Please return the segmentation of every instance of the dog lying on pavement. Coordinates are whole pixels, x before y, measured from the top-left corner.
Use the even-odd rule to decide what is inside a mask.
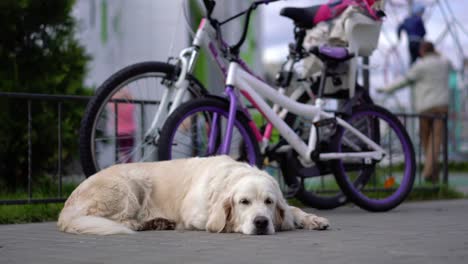
[[[266,173],[245,163],[237,162],[226,155],[206,158],[194,158],[148,163],[135,163],[115,165],[103,170],[88,178],[75,189],[66,202],[58,220],[58,226],[61,231],[78,234],[92,234],[103,235],[132,233],[136,231],[180,229],[191,230],[206,230],[210,232],[235,232],[252,235],[273,234],[277,231],[290,230],[297,228],[320,230],[328,228],[329,224],[327,219],[310,214],[287,204],[276,181]]]

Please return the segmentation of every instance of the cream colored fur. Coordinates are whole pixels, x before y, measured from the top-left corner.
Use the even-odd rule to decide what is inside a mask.
[[[275,180],[266,173],[244,163],[237,162],[226,156],[205,158],[195,158],[149,163],[137,163],[116,165],[103,170],[90,177],[77,187],[67,200],[58,220],[58,226],[61,231],[78,234],[96,234],[103,235],[132,233],[136,231],[150,229],[155,219],[165,219],[175,224],[175,229],[206,230],[212,232],[237,232],[247,234],[272,234],[276,231],[298,228],[313,229],[326,229],[329,225],[327,219],[308,214],[298,208],[287,205]],[[269,221],[262,232],[256,224],[259,217]]]

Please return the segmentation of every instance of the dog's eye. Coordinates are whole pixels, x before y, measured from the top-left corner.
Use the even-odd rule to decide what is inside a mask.
[[[244,198],[245,199],[241,199],[240,202],[241,204],[245,205],[249,205],[250,203],[250,201],[249,200]]]
[[[273,200],[269,198],[268,197],[265,201],[265,204],[269,205],[273,203]]]

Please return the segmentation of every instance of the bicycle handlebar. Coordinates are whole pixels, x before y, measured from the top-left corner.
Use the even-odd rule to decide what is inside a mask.
[[[262,0],[256,1],[251,4],[248,9],[243,11],[232,17],[220,23],[218,21],[211,19],[211,15],[214,9],[216,2],[213,0],[202,0],[207,10],[207,18],[211,21],[217,32],[218,37],[218,41],[223,42],[221,31],[219,27],[223,24],[228,22],[240,16],[245,14],[246,16],[241,37],[236,44],[229,47],[230,52],[238,56],[240,48],[245,41],[247,35],[248,27],[250,20],[251,12],[256,9],[260,5],[279,1],[281,0]]]
[[[207,17],[210,18],[216,4],[217,3],[213,0],[203,0],[203,2],[206,8],[207,12]]]
[[[245,41],[247,35],[250,18],[252,11],[253,11],[260,5],[264,4],[268,4],[274,2],[281,1],[279,0],[259,0],[261,1],[256,1],[252,3],[248,9],[244,11],[233,17],[234,18],[239,16],[243,14],[246,14],[246,16],[242,33],[241,37],[238,42],[234,45],[230,47],[231,52],[235,54],[236,55],[240,54],[239,53],[240,48]],[[224,22],[226,22],[232,19],[229,19]]]

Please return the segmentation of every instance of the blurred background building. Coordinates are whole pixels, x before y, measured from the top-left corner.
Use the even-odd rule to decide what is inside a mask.
[[[133,63],[151,60],[162,61],[167,61],[169,56],[177,56],[180,51],[189,45],[192,37],[182,8],[183,4],[190,5],[188,9],[202,5],[196,0],[176,0],[172,1],[152,0],[77,0],[74,12],[80,24],[79,37],[93,58],[88,70],[87,85],[97,87],[113,73],[122,68]],[[259,51],[263,50],[261,32],[261,10],[253,15],[249,35],[249,39],[243,47],[243,56],[249,64],[259,72],[263,72],[262,53]],[[217,2],[214,15],[221,20],[228,18],[247,8],[251,1],[236,1],[222,0]],[[238,19],[227,24],[224,37],[233,43],[240,34],[242,20]],[[222,87],[222,82],[214,75],[201,77],[208,82],[207,87]],[[197,23],[191,23],[192,27],[196,29]],[[206,67],[211,68],[210,63],[205,63]],[[212,71],[205,69],[206,74]]]

